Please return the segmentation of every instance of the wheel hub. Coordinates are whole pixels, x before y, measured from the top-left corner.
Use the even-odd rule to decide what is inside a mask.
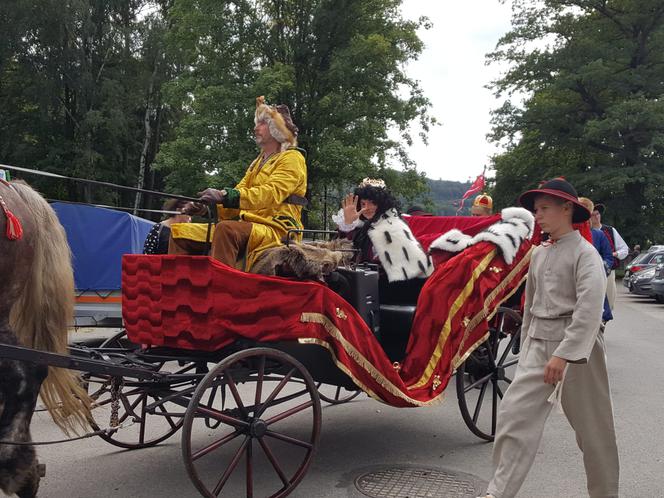
[[[495,378],[498,380],[505,380],[505,368],[501,366],[497,366],[495,372]]]
[[[254,419],[250,424],[249,432],[252,437],[257,438],[262,438],[268,430],[268,427],[265,421],[261,419]]]

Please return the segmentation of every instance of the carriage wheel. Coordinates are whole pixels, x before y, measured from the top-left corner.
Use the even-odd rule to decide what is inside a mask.
[[[518,359],[517,350],[520,335],[521,317],[516,311],[508,308],[500,307],[489,325],[489,338],[475,350],[463,364],[459,366],[456,372],[456,387],[459,406],[464,422],[475,435],[487,441],[493,441],[496,433],[496,425],[499,403],[512,380]]]
[[[132,350],[139,349],[137,345],[129,341],[126,331],[124,329],[112,336],[106,339],[100,344],[99,349],[119,349]]]
[[[320,382],[316,384],[316,386],[321,400],[333,405],[346,403],[356,398],[362,391],[358,389],[354,390],[350,390],[337,386],[324,384]]]
[[[118,378],[114,379],[108,376],[86,375],[84,380],[88,387],[88,391],[94,400],[92,428],[96,430],[114,425],[114,410],[117,409],[117,422],[123,426],[115,432],[100,434],[100,437],[109,443],[125,449],[138,449],[157,445],[175,434],[181,428],[184,408],[180,405],[163,399],[177,391],[183,395],[194,390],[190,383],[184,382],[180,385],[158,385],[137,381],[124,381]],[[103,342],[99,349],[109,349],[109,354],[116,353],[129,352],[139,348],[127,339],[126,332],[122,331]],[[171,372],[183,373],[195,371],[196,366],[193,362],[181,363],[174,361],[154,363],[155,370],[167,370]],[[113,398],[117,400],[114,407]]]
[[[194,485],[204,497],[217,497],[226,489],[226,496],[269,496],[273,498],[287,496],[302,480],[312,460],[318,444],[321,424],[321,407],[318,391],[308,371],[295,359],[283,352],[267,348],[254,348],[232,354],[215,366],[201,382],[193,396],[185,415],[182,437],[182,450],[185,467]],[[210,421],[216,421],[217,427],[212,431]]]

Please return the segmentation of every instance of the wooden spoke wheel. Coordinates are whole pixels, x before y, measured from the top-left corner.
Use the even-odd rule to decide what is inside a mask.
[[[515,311],[509,308],[500,307],[489,325],[489,338],[475,350],[463,364],[458,367],[456,374],[457,397],[462,417],[469,429],[477,436],[487,441],[493,441],[496,433],[496,424],[499,404],[507,388],[512,381],[518,360],[518,347],[520,338],[521,316]]]
[[[362,391],[358,389],[354,390],[348,390],[342,387],[338,386],[324,384],[319,382],[316,386],[321,400],[333,405],[346,403],[356,398]]]
[[[321,424],[321,408],[318,390],[308,371],[295,359],[283,352],[267,348],[252,348],[232,354],[211,369],[195,391],[185,415],[182,437],[182,452],[186,469],[192,482],[204,497],[229,496],[283,497],[288,495],[302,480],[312,460],[318,444]]]
[[[92,427],[94,431],[114,426],[116,421],[121,427],[117,431],[99,435],[102,439],[118,447],[129,449],[138,449],[157,445],[172,436],[181,428],[185,409],[182,402],[176,403],[172,396],[188,398],[194,390],[194,384],[190,381],[184,381],[178,384],[168,383],[155,383],[88,374],[82,377],[94,402]],[[110,356],[127,354],[140,348],[127,339],[126,333],[123,331],[104,341],[97,350],[101,353]],[[159,361],[145,365],[158,371],[166,370],[172,373],[185,373],[195,371],[197,365],[191,362]]]

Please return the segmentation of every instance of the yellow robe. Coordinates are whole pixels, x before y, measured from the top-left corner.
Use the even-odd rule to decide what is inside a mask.
[[[218,205],[219,220],[240,220],[252,223],[252,230],[247,247],[244,269],[249,271],[258,256],[266,249],[281,245],[289,229],[302,229],[301,215],[302,206],[284,202],[290,195],[305,196],[307,187],[307,169],[304,156],[293,148],[274,155],[260,167],[261,154],[252,162],[245,175],[235,188],[240,192],[240,209],[231,209]],[[184,223],[171,225],[172,237],[181,238],[204,242],[207,234],[207,224]]]

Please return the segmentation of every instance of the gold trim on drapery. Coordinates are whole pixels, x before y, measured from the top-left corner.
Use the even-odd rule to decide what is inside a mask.
[[[443,349],[451,332],[451,324],[456,315],[473,291],[476,282],[489,265],[497,253],[497,249],[493,249],[484,257],[473,271],[470,278],[451,306],[446,320],[441,331],[440,335],[433,353],[420,379],[414,384],[407,386],[409,390],[420,388],[427,384],[433,373],[442,355]]]
[[[327,316],[319,313],[302,313],[301,318],[301,323],[315,323],[323,326],[326,330],[341,346],[348,355],[380,385],[390,394],[407,402],[415,406],[428,406],[441,403],[444,392],[427,401],[420,401],[407,395],[390,381],[370,362],[343,336],[341,332]],[[361,382],[349,373],[347,368],[341,367],[342,371],[351,377],[351,379],[364,389]],[[332,359],[338,366],[343,365],[334,354],[332,349],[328,346],[328,350],[332,353]],[[374,394],[372,397],[380,398]],[[317,342],[321,339],[315,339]]]

